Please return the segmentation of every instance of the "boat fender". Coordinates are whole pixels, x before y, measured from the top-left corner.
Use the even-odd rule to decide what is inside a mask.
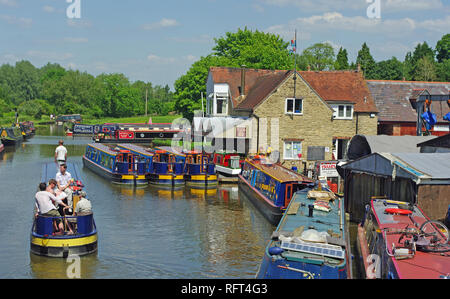
[[[269,254],[272,255],[279,255],[285,251],[282,248],[278,247],[272,247],[270,248],[269,249]]]

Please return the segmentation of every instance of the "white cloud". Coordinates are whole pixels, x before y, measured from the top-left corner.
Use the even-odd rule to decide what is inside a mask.
[[[9,24],[18,25],[22,27],[27,27],[31,26],[32,22],[32,19],[30,18],[25,18],[21,17],[19,18],[14,16],[4,15],[0,15],[0,20],[2,20],[8,23]]]
[[[56,9],[52,6],[47,5],[43,7],[43,11],[44,11],[48,13],[52,13],[56,11]]]
[[[0,4],[3,5],[11,7],[13,7],[17,6],[17,4],[16,0],[0,0]]]
[[[444,7],[444,5],[441,0],[429,0],[425,1],[421,0],[385,0],[381,2],[382,4],[382,9],[386,9],[390,12],[397,11],[412,11],[429,10],[440,9]]]
[[[173,27],[179,25],[179,24],[176,20],[163,18],[158,22],[150,24],[144,24],[143,27],[144,30],[152,30],[169,27]]]
[[[28,56],[34,58],[42,59],[48,61],[60,61],[67,60],[74,57],[72,53],[59,53],[51,51],[44,51],[30,50],[26,52],[27,57]]]
[[[161,57],[154,54],[150,54],[147,56],[147,60],[153,63],[164,64],[168,64],[173,63],[175,62],[175,58],[169,57]]]

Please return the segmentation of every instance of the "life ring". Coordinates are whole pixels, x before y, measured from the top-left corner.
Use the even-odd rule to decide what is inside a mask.
[[[385,212],[389,214],[394,214],[405,215],[409,215],[413,213],[412,211],[404,209],[392,208],[387,208],[389,209],[385,209]]]

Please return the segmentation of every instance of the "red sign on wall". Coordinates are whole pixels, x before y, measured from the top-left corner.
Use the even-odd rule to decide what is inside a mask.
[[[119,131],[119,139],[134,139],[134,134],[133,132],[123,131]]]

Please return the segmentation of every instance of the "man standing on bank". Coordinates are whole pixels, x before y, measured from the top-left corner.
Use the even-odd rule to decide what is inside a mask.
[[[64,148],[63,142],[64,144],[63,140],[59,140],[59,146],[56,148],[55,153],[55,162],[59,164],[60,165],[65,164],[67,160],[67,150],[65,146]]]

